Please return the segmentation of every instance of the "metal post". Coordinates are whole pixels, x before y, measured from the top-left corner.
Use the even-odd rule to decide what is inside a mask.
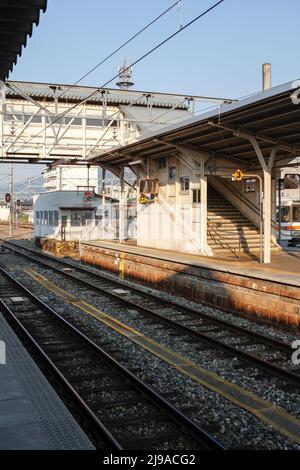
[[[87,188],[89,192],[90,186],[90,164],[87,164],[87,184],[88,188]]]
[[[11,196],[10,205],[9,227],[9,231],[10,237],[13,237],[13,224],[14,212],[14,208],[13,203],[14,205],[13,190],[13,165],[10,161],[9,166],[9,192]]]
[[[260,263],[264,263],[264,249],[265,245],[264,236],[263,226],[264,216],[264,212],[263,208],[264,202],[264,197],[262,179],[259,175],[253,174],[244,174],[244,177],[249,178],[254,178],[259,180],[259,206],[260,214],[259,219],[260,217]]]
[[[120,184],[119,205],[119,240],[122,244],[125,240],[126,238],[126,225],[127,221],[126,214],[126,203],[125,199],[124,182],[124,168],[122,168],[120,176]]]
[[[279,214],[279,220],[278,218],[279,224],[279,235],[278,240],[280,247],[281,245],[281,226],[282,222],[281,211],[281,194],[282,182],[284,181],[283,178],[278,178],[278,196]]]
[[[264,253],[263,262],[267,264],[271,262],[271,175],[270,171],[265,171],[264,169],[263,173],[264,177],[264,190],[263,213],[264,237]]]
[[[206,242],[207,238],[207,178],[203,173],[200,177],[200,240],[201,252],[204,253],[205,251]]]

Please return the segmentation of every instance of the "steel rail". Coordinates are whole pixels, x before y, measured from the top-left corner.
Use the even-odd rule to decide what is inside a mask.
[[[180,305],[176,302],[159,298],[154,294],[142,291],[136,287],[126,286],[121,281],[109,279],[105,276],[92,272],[88,269],[62,260],[46,254],[42,254],[34,250],[22,247],[9,241],[4,246],[13,251],[18,255],[23,256],[43,266],[46,266],[67,278],[68,278],[117,301],[122,304],[133,307],[182,332],[195,337],[215,348],[225,351],[229,354],[234,356],[238,356],[248,363],[249,363],[271,375],[276,376],[300,388],[300,376],[292,372],[266,360],[260,358],[248,352],[243,351],[234,346],[195,330],[164,316],[160,313],[108,290],[92,283],[75,275],[70,272],[51,265],[51,262],[71,267],[76,270],[95,279],[118,285],[130,291],[133,291],[146,298],[150,298],[156,301],[187,314],[191,314],[198,318],[222,328],[230,330],[234,334],[242,335],[255,341],[259,344],[268,345],[275,349],[283,352],[291,357],[293,351],[289,344],[278,340],[233,324],[225,320],[214,318],[193,308]],[[34,256],[21,252],[20,250],[31,252]],[[49,262],[45,261],[45,257]]]
[[[55,311],[51,307],[41,300],[32,292],[7,272],[4,268],[0,267],[0,274],[4,275],[8,280],[36,304],[68,329],[71,333],[79,338],[79,341],[89,348],[97,357],[106,362],[115,369],[120,375],[124,377],[152,403],[164,412],[164,413],[171,421],[177,425],[178,429],[185,431],[193,440],[199,444],[206,450],[225,450],[224,446],[211,435],[163,397],[136,376],[113,357],[96,344],[89,338]],[[71,384],[64,376],[38,343],[8,306],[2,298],[0,298],[0,305],[13,321],[22,331],[38,353],[44,359],[51,370],[68,391],[75,400],[89,421],[98,432],[103,439],[112,449],[123,450],[124,448],[85,402]]]

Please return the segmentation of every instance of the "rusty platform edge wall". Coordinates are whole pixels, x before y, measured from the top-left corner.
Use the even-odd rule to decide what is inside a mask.
[[[170,261],[162,260],[144,255],[131,253],[99,246],[81,244],[79,250],[79,257],[81,261],[98,267],[140,284],[175,294],[196,302],[201,303],[224,310],[249,315],[254,315],[274,322],[278,322],[298,327],[300,323],[300,288],[293,286],[227,272]]]

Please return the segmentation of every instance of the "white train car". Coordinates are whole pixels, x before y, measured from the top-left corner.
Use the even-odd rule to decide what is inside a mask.
[[[277,228],[278,234],[281,227],[281,241],[288,241],[290,245],[295,245],[300,244],[300,200],[285,200],[281,202],[280,215],[278,210],[278,224]],[[279,222],[279,216],[281,220]]]

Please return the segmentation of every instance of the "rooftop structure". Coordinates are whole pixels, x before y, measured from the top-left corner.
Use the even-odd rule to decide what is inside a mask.
[[[2,150],[2,161],[46,163],[65,158],[72,160],[86,160],[96,153],[117,148],[135,141],[147,132],[157,131],[170,124],[180,122],[192,116],[195,104],[204,102],[223,103],[228,101],[221,98],[181,95],[143,91],[77,86],[62,84],[7,81],[0,115]]]
[[[17,61],[17,58],[21,56],[22,52],[22,48],[26,46],[28,36],[32,37],[33,25],[38,25],[41,11],[45,12],[47,7],[47,0],[24,0],[20,1],[4,0],[0,0],[0,32],[1,36],[0,45],[0,80],[5,80],[8,76],[14,65]]]

